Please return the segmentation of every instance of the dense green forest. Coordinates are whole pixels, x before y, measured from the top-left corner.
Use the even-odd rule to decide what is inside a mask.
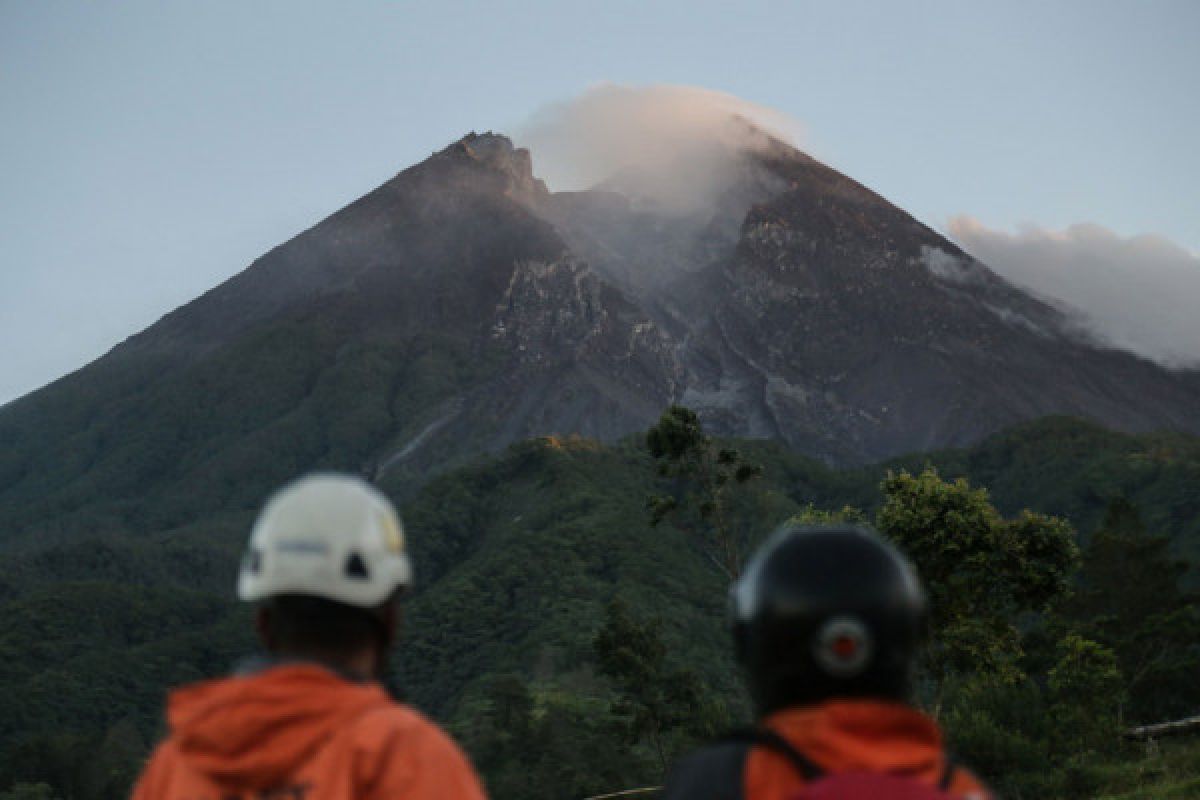
[[[669,758],[727,726],[745,721],[748,708],[724,629],[728,576],[713,555],[718,545],[744,552],[786,518],[862,517],[908,546],[946,612],[937,622],[945,647],[929,651],[920,698],[945,724],[954,750],[1009,797],[1183,797],[1200,795],[1200,748],[1185,741],[1163,741],[1155,754],[1119,738],[1122,729],[1200,711],[1200,630],[1192,591],[1200,550],[1200,439],[1177,434],[1123,435],[1070,419],[1047,419],[1005,432],[969,449],[918,455],[867,468],[835,471],[768,441],[701,442],[687,454],[635,437],[612,446],[576,438],[531,440],[418,485],[398,474],[382,485],[401,505],[416,564],[418,587],[405,609],[405,633],[393,663],[395,690],[451,728],[475,758],[496,798],[569,798],[657,783]],[[164,531],[107,522],[92,533],[13,540],[0,554],[0,798],[110,798],[123,796],[150,746],[162,733],[162,701],[167,687],[218,674],[253,649],[248,610],[232,602],[237,559],[258,501],[244,503]],[[970,540],[1007,600],[998,604],[945,588],[982,580],[920,533],[952,519],[961,542]]]

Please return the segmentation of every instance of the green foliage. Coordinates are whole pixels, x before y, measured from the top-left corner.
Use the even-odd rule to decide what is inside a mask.
[[[1200,688],[1195,679],[1195,668],[1200,656],[1200,611],[1196,595],[1181,588],[1187,566],[1171,555],[1167,538],[1147,534],[1137,507],[1121,496],[1110,503],[1102,527],[1094,535],[1085,553],[1077,590],[1063,608],[1065,618],[1091,638],[1112,649],[1128,682],[1129,707],[1126,716],[1145,723],[1193,714],[1200,705]]]
[[[881,485],[886,499],[877,516],[877,528],[901,547],[914,561],[930,596],[934,631],[928,650],[927,666],[936,680],[942,682],[951,673],[986,672],[1010,681],[1021,677],[1017,662],[1021,652],[1015,621],[1021,612],[1041,610],[1065,589],[1078,556],[1070,526],[1065,521],[1026,512],[1014,520],[1004,520],[990,503],[986,489],[973,489],[965,479],[944,482],[934,468],[928,468],[915,477],[907,472],[889,473]]]
[[[637,608],[655,606],[668,621],[661,634],[669,644],[684,642],[701,663],[704,679],[739,697],[721,626],[725,591],[680,531],[667,529],[652,537],[638,499],[647,493],[652,472],[645,451],[607,449],[589,441],[546,438],[513,446],[501,459],[439,477],[407,505],[405,512],[420,588],[407,607],[406,636],[399,655],[399,671],[406,689],[422,706],[449,719],[458,718],[489,675],[512,672],[541,680],[555,678],[583,683],[587,691],[606,696],[607,688],[587,681],[586,673],[594,668],[593,636],[603,622],[606,605],[615,594]],[[435,569],[426,572],[421,565],[432,562]]]
[[[411,421],[424,419],[464,384],[492,373],[500,366],[461,338],[426,333],[397,340],[383,331],[368,337],[347,334],[353,324],[331,307],[273,321],[197,361],[129,353],[123,356],[128,375],[109,359],[102,369],[85,368],[56,385],[5,408],[0,422],[0,543],[60,539],[98,532],[146,535],[226,512],[254,509],[270,490],[302,472],[318,468],[370,472],[407,437],[416,434]]]
[[[1059,643],[1060,660],[1047,674],[1047,684],[1054,701],[1065,707],[1085,707],[1090,703],[1102,702],[1109,705],[1122,694],[1123,680],[1114,655],[1110,649],[1075,634],[1070,634]]]
[[[474,756],[477,767],[484,773],[490,797],[551,800],[600,794],[651,780],[654,770],[647,761],[629,750],[618,727],[585,703],[552,695],[536,696],[517,675],[500,675],[490,682],[472,728],[462,732],[462,739]]]
[[[623,720],[630,743],[645,741],[652,747],[664,776],[670,759],[680,752],[683,744],[691,744],[715,733],[724,715],[718,703],[709,698],[700,677],[690,669],[672,668],[667,661],[667,649],[661,638],[659,621],[640,623],[631,618],[627,607],[618,599],[608,605],[604,626],[597,633],[594,642],[598,671],[616,684],[619,694],[611,707],[612,714]]]
[[[1096,747],[1112,747],[1117,742],[1119,713],[1125,684],[1114,653],[1104,646],[1075,634],[1070,634],[1058,643],[1059,660],[1047,673],[1047,683],[1051,704],[1049,709],[1056,721],[1058,731],[1071,737],[1069,743],[1077,752]]]
[[[1099,800],[1188,800],[1200,796],[1200,739],[1165,739],[1152,749],[1137,756],[1101,765],[1103,787],[1092,795]]]
[[[111,726],[105,733],[91,735],[72,732],[62,732],[29,736],[19,741],[18,745],[6,754],[0,769],[0,778],[6,786],[13,775],[21,776],[12,781],[9,793],[16,797],[37,798],[97,798],[101,800],[120,800],[126,798],[148,747],[131,720],[121,720]]]
[[[842,523],[859,524],[867,523],[866,515],[860,510],[847,505],[836,511],[817,508],[813,503],[809,503],[798,512],[792,515],[786,522],[790,525],[830,525]]]
[[[683,489],[696,490],[692,477],[656,474],[657,462],[640,440],[607,447],[587,440],[546,437],[447,472],[414,490],[407,477],[389,473],[383,487],[400,499],[417,569],[417,590],[407,603],[404,635],[393,666],[409,699],[460,735],[498,798],[578,797],[655,783],[662,765],[647,737],[629,746],[631,714],[611,714],[623,691],[619,681],[602,673],[595,643],[614,597],[624,602],[631,626],[651,628],[666,654],[650,674],[695,673],[685,684],[705,702],[723,701],[733,721],[749,714],[724,627],[726,584],[693,534],[712,530]],[[921,475],[921,457],[888,511],[951,608],[938,619],[954,657],[942,683],[940,715],[954,749],[1008,796],[1075,796],[1138,791],[1143,785],[1181,794],[1200,770],[1200,753],[1165,743],[1161,760],[1113,743],[1108,710],[1095,705],[1075,718],[1061,710],[1072,685],[1104,675],[1104,657],[1072,659],[1058,645],[1073,635],[1113,654],[1125,681],[1124,723],[1155,722],[1196,712],[1195,609],[1177,555],[1196,554],[1195,443],[1184,436],[1125,437],[1078,423],[1051,421],[1001,435],[970,450],[928,456],[951,481]],[[161,736],[163,693],[171,686],[222,673],[254,647],[249,615],[231,600],[238,553],[275,467],[259,474],[263,463],[279,455],[279,473],[317,466],[353,466],[355,433],[342,430],[348,449],[325,461],[322,427],[342,412],[366,442],[377,434],[378,405],[332,392],[326,401],[296,399],[295,415],[268,436],[248,417],[244,434],[226,440],[200,422],[212,448],[139,496],[107,497],[106,478],[87,478],[86,464],[105,462],[105,441],[79,439],[67,488],[42,496],[32,482],[5,497],[0,522],[21,533],[0,548],[0,790],[81,800],[124,793],[149,744]],[[776,442],[709,442],[714,468],[730,467],[728,450],[764,467],[761,478],[738,484],[736,470],[724,484],[727,521],[745,549],[789,516],[813,522],[861,519],[854,507],[873,515],[893,502],[879,490],[882,467],[838,472],[789,452]],[[366,392],[386,369],[406,370],[388,409],[396,424],[383,435],[400,441],[427,424],[446,384],[426,368],[468,369],[448,347],[431,344],[424,353],[355,350],[342,366]],[[1088,547],[1074,599],[1057,603],[1070,550],[1064,522],[1019,510],[1027,507],[1080,522]],[[641,500],[658,492],[685,502],[653,531]],[[1116,488],[1137,502],[1146,531],[1135,531],[1127,512],[1101,524]],[[35,456],[0,449],[0,469],[19,474]],[[307,355],[278,374],[309,376]],[[670,752],[697,732],[676,730],[663,750]],[[1092,740],[1074,737],[1098,719],[1107,727]],[[221,474],[234,450],[240,472],[227,484]],[[317,374],[333,367],[316,353]]]
[[[951,680],[945,691],[945,706],[940,718],[956,755],[990,781],[1001,783],[996,788],[1002,791],[1020,787],[1024,778],[1043,774],[1051,762],[1048,739],[1054,722],[1047,714],[1046,697],[1036,682],[1027,678],[1012,682],[1002,682],[988,676],[975,675]]]
[[[1153,785],[1159,788],[1127,795],[1134,798],[1167,796],[1192,782],[1166,778],[1166,769],[1152,761],[1137,757],[1134,747],[1122,744],[1118,732],[1129,723],[1127,710],[1142,707],[1148,696],[1186,701],[1196,691],[1188,684],[1153,679],[1146,686],[1130,679],[1124,664],[1173,664],[1183,671],[1189,664],[1193,677],[1200,659],[1188,640],[1188,627],[1160,628],[1163,611],[1187,602],[1178,582],[1183,570],[1166,556],[1163,543],[1145,536],[1135,509],[1123,499],[1111,503],[1104,529],[1095,533],[1085,554],[1077,591],[1048,612],[1023,620],[1021,644],[1026,653],[1019,666],[1031,676],[1009,684],[981,672],[950,680],[945,688],[943,722],[958,753],[988,776],[1002,795],[1014,796],[1094,797],[1102,791]],[[1128,538],[1115,534],[1115,529],[1130,532]],[[1152,645],[1152,652],[1141,649],[1144,642]],[[1118,647],[1130,648],[1123,659]]]
[[[930,463],[948,478],[967,477],[974,485],[987,486],[999,511],[1010,516],[1027,507],[1071,521],[1086,545],[1091,532],[1101,528],[1110,500],[1122,496],[1140,508],[1147,528],[1172,538],[1174,552],[1200,565],[1200,494],[1194,490],[1200,483],[1200,437],[1179,433],[1126,434],[1107,430],[1093,423],[1065,417],[1051,417],[1013,427],[967,449],[915,455],[887,463],[890,469],[917,472]],[[857,483],[844,489],[845,502],[867,508],[862,489],[877,478],[878,466],[861,470]]]
[[[0,800],[59,800],[53,789],[48,783],[29,783],[19,782],[13,784],[7,791],[0,791]]]
[[[685,407],[673,404],[646,434],[645,441],[660,476],[675,479],[670,493],[651,494],[646,502],[652,525],[657,525],[669,516],[702,543],[713,563],[732,581],[740,573],[746,549],[745,538],[731,519],[731,493],[733,489],[762,474],[762,466],[748,462],[737,449],[716,444],[705,433],[696,413]]]

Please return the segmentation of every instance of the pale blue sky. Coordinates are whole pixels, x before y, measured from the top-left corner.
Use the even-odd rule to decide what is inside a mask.
[[[1126,236],[1151,231],[1200,252],[1200,156],[1200,2],[785,2],[389,3],[361,2],[75,2],[0,0],[0,362],[0,403],[86,363],[173,308],[245,267],[252,259],[469,130],[514,130],[543,104],[570,98],[595,82],[688,84],[728,92],[802,120],[809,152],[865,183],[936,228],[961,213],[1004,231],[1026,221],[1054,230],[1089,221]]]

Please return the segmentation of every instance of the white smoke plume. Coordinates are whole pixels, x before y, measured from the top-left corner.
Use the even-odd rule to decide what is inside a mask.
[[[685,210],[722,180],[722,165],[734,151],[766,145],[765,133],[792,145],[802,137],[803,127],[788,115],[725,93],[691,86],[661,85],[634,87],[606,83],[594,86],[575,99],[544,107],[517,131],[515,139],[533,153],[535,172],[555,191],[586,189],[611,180],[623,188],[634,182],[638,191],[667,207]]]
[[[1173,368],[1200,368],[1200,256],[1158,235],[1123,237],[1099,225],[1079,223],[1059,232],[1023,225],[1016,234],[990,229],[969,215],[950,219],[949,232],[965,250],[1013,282],[1060,301],[1080,312],[1091,332],[1114,345]]]

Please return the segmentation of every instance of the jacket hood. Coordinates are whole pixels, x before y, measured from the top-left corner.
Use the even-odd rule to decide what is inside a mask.
[[[190,766],[220,785],[235,785],[257,789],[277,784],[313,756],[333,735],[369,711],[390,705],[390,698],[378,683],[354,683],[326,668],[312,664],[291,664],[273,667],[257,673],[194,684],[171,693],[168,702],[168,722],[177,743],[180,757]]]
[[[780,711],[765,718],[765,724],[782,735],[822,767],[834,770],[857,769],[915,774],[937,774],[943,767],[942,736],[933,720],[913,708],[898,703],[864,700],[833,700],[817,706]]]

